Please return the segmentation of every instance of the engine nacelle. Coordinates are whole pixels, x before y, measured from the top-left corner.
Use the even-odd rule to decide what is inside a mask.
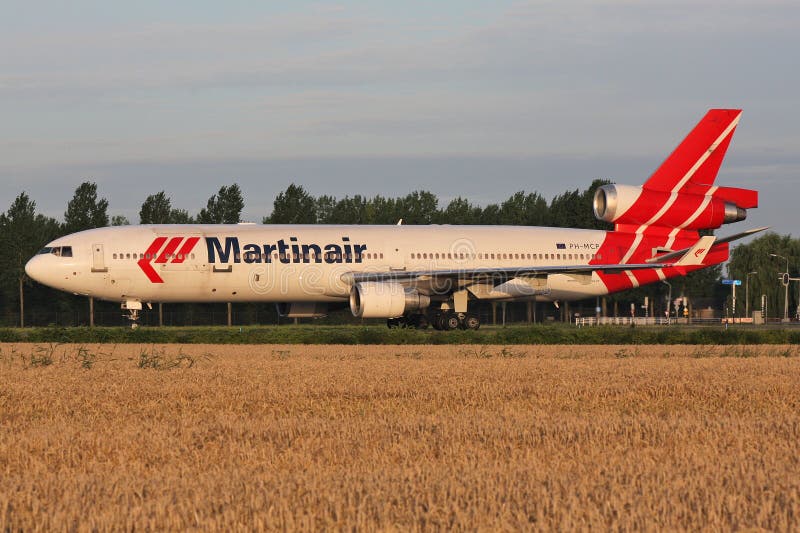
[[[352,314],[356,317],[371,318],[393,318],[401,316],[407,312],[427,308],[430,304],[430,298],[426,295],[419,293],[416,289],[408,288],[396,282],[364,282],[355,284],[350,291],[350,306]]]
[[[733,203],[713,196],[687,193],[673,193],[623,185],[610,184],[601,186],[596,190],[593,202],[594,215],[600,220],[617,224],[641,225],[646,224],[692,230],[719,228],[723,224],[745,220],[747,211]]]

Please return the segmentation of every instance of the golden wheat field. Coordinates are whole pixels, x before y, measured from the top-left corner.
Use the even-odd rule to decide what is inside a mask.
[[[218,346],[53,345],[0,344],[0,530],[199,529],[203,530],[304,529],[419,530],[429,529],[534,530],[616,529],[665,530],[796,529],[800,526],[800,355],[796,346],[726,347],[666,346]]]

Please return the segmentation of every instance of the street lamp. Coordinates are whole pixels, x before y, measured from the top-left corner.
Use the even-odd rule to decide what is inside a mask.
[[[785,295],[784,316],[783,321],[788,323],[788,283],[784,285],[785,291]],[[789,267],[788,262],[788,258],[778,254],[770,253],[769,255],[772,257],[783,259],[786,261],[786,275],[788,278]]]
[[[750,317],[749,302],[749,277],[758,273],[759,272],[753,271],[746,274],[746,317]]]
[[[669,289],[668,293],[667,310],[666,314],[667,320],[667,324],[670,325],[671,321],[670,317],[671,313],[672,297],[671,299],[672,291],[672,285],[667,281],[662,279],[662,283],[668,285]]]

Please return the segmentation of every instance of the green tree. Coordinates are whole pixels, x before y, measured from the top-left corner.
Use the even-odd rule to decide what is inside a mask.
[[[497,225],[501,223],[501,212],[500,207],[496,204],[489,204],[482,210],[481,215],[481,224],[488,225]]]
[[[481,216],[482,210],[480,207],[472,205],[466,198],[458,197],[450,201],[446,208],[441,212],[440,221],[445,224],[462,225],[473,225],[481,223]]]
[[[171,216],[172,208],[170,199],[163,190],[155,194],[150,195],[146,198],[141,207],[139,214],[140,224],[167,224],[171,222]]]
[[[396,213],[398,217],[403,219],[403,224],[430,224],[436,221],[438,217],[438,198],[432,193],[428,191],[415,191],[402,198],[397,201]]]
[[[6,213],[0,214],[0,245],[3,251],[0,275],[7,301],[13,299],[12,293],[17,291],[20,317],[20,326],[24,328],[24,286],[29,281],[24,269],[26,263],[48,242],[52,240],[61,233],[61,226],[54,219],[35,213],[35,204],[24,191],[14,201]]]
[[[175,208],[172,208],[170,215],[170,223],[175,224],[191,224],[196,222],[189,214],[187,210]]]
[[[237,184],[227,186],[223,186],[216,195],[212,195],[208,200],[206,208],[202,209],[198,215],[197,222],[204,224],[235,224],[241,222],[241,213],[244,207],[244,202],[240,188]]]
[[[517,225],[540,226],[546,225],[548,218],[548,206],[546,201],[539,193],[532,193],[526,194],[521,190],[510,197],[510,198],[501,204],[499,214],[500,223],[506,225]]]
[[[128,219],[123,215],[114,215],[111,220],[111,225],[114,226],[119,226],[130,225],[130,223]]]
[[[274,201],[272,214],[268,217],[264,217],[263,223],[268,224],[313,224],[317,222],[315,200],[302,186],[298,186],[292,183],[285,191],[280,193]]]
[[[550,216],[549,219],[549,225],[555,227],[575,228],[578,227],[581,214],[579,212],[582,207],[581,199],[581,195],[578,189],[572,191],[568,191],[554,197],[551,201],[549,209]]]
[[[799,277],[798,260],[800,260],[800,239],[793,239],[788,235],[780,235],[770,232],[745,244],[738,245],[732,250],[728,268],[729,277],[742,280],[743,285],[748,282],[748,273],[757,272],[749,276],[749,286],[750,310],[761,309],[761,295],[766,295],[769,317],[783,317],[785,290],[778,276],[786,270],[786,260],[769,254],[776,254],[788,259],[790,277]],[[791,282],[789,292],[789,315],[794,316],[797,311],[797,282]],[[746,308],[744,289],[737,293],[737,310]]]
[[[332,224],[332,222],[337,201],[333,196],[327,195],[323,195],[315,199],[314,210],[316,214],[316,223],[321,224]]]
[[[108,203],[107,199],[102,199],[98,200],[97,191],[97,184],[89,182],[83,182],[76,190],[72,199],[69,201],[65,215],[64,225],[65,233],[73,233],[79,231],[95,228],[108,226],[109,222],[109,218],[107,213]]]
[[[375,224],[384,224],[389,225],[396,224],[402,216],[398,212],[398,200],[394,198],[388,198],[377,195],[368,202],[367,209],[370,223]]]
[[[194,222],[186,210],[178,209],[172,207],[170,198],[162,191],[153,195],[149,195],[145,200],[142,205],[139,212],[140,224],[186,224]]]
[[[610,224],[597,220],[593,211],[593,200],[596,189],[602,185],[610,183],[610,181],[595,179],[588,189],[581,191],[577,189],[563,193],[554,197],[550,204],[549,211],[549,226],[558,227],[608,230],[612,228]]]
[[[329,223],[340,224],[366,224],[370,223],[368,209],[367,210],[368,203],[367,199],[359,195],[356,195],[352,197],[346,196],[342,199],[337,201],[329,217]]]

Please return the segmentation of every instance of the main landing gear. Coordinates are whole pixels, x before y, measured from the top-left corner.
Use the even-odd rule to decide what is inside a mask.
[[[444,331],[458,329],[465,329],[477,330],[480,326],[480,320],[477,314],[471,313],[458,313],[448,310],[436,310],[427,314],[415,313],[396,318],[391,318],[387,320],[387,327],[392,328],[403,327],[421,329],[425,329],[431,325],[434,329]]]

